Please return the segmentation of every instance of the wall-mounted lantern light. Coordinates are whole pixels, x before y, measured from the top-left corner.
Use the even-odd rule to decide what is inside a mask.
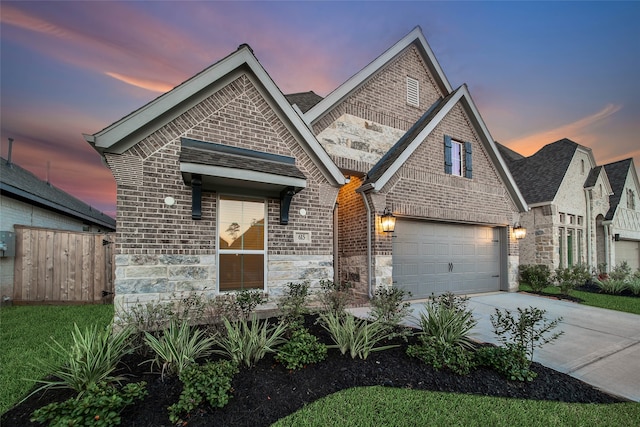
[[[386,208],[381,216],[381,222],[382,230],[385,232],[394,232],[395,228],[396,221],[396,217],[393,214],[389,209],[390,208]]]
[[[526,237],[526,228],[522,227],[519,223],[516,223],[513,228],[513,232],[515,239],[520,240]]]

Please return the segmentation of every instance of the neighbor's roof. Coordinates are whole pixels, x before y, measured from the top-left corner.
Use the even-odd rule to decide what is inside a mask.
[[[528,204],[533,204],[553,201],[569,166],[579,145],[567,138],[546,145],[533,155],[516,160],[510,158],[508,162],[511,172]]]
[[[609,198],[610,208],[605,217],[605,220],[612,220],[620,201],[628,174],[630,169],[633,169],[633,160],[629,158],[620,161],[608,164],[603,166],[607,174],[613,193]]]
[[[40,207],[73,217],[81,221],[104,227],[114,231],[116,227],[116,220],[65,192],[38,178],[30,172],[13,163],[9,164],[4,158],[0,158],[0,188],[2,193]]]

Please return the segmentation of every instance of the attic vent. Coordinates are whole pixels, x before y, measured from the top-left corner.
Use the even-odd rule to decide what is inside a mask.
[[[414,106],[419,107],[419,81],[410,77],[407,77],[407,104]]]

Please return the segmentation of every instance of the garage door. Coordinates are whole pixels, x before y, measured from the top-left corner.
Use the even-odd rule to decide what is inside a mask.
[[[622,241],[615,242],[615,251],[616,265],[620,264],[623,261],[627,261],[630,268],[631,266],[631,271],[636,271],[640,266],[640,242],[634,241],[624,241],[620,240]]]
[[[398,220],[393,238],[393,277],[394,285],[411,293],[413,298],[425,298],[433,293],[440,294],[449,291],[460,294],[496,291],[500,289],[501,257],[500,228],[404,220]]]

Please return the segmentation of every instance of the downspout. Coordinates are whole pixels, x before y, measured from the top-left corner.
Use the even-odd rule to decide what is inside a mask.
[[[333,221],[333,253],[334,275],[334,283],[338,284],[339,278],[339,267],[338,262],[339,258],[338,254],[339,246],[339,234],[338,229],[339,223],[338,219],[339,209],[339,204],[336,202],[334,206]]]
[[[591,234],[592,230],[591,197],[591,189],[585,189],[586,201],[587,199],[586,208],[586,219],[587,233],[586,231],[587,239],[587,265],[593,269],[592,246],[593,239]],[[597,268],[597,259],[595,263]]]
[[[372,256],[372,247],[371,224],[371,211],[365,192],[361,193],[367,213],[367,275],[368,295],[369,299],[373,299],[372,280],[372,264],[371,260]]]

